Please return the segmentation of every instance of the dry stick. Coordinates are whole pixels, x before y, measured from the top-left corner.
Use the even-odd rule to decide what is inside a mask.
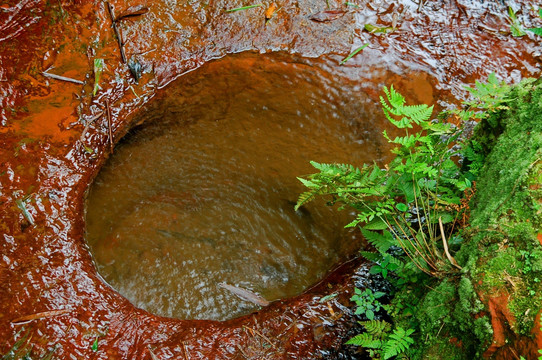
[[[77,84],[84,85],[84,82],[82,81],[71,78],[58,75],[46,72],[42,72],[42,76],[43,75],[50,78],[63,81],[69,82]]]
[[[444,248],[445,253],[448,259],[452,265],[461,270],[462,268],[463,267],[459,266],[455,259],[451,256],[449,252],[447,243],[445,235],[442,220],[440,216],[439,219],[439,224],[442,237],[442,240]]]
[[[245,358],[245,359],[249,359],[249,357],[240,346],[241,345],[237,345],[237,347]]]
[[[87,131],[92,123],[102,116],[103,116],[104,112],[103,110],[96,115],[86,121],[86,124],[81,134],[80,139],[82,141],[83,141]]]
[[[248,329],[260,336],[269,343],[272,347],[276,349],[276,347],[272,341],[266,336],[257,330],[255,329],[253,329],[245,325],[243,325],[243,327]]]
[[[112,23],[113,28],[118,41],[121,57],[122,62],[125,64],[127,63],[126,58],[126,56],[124,50],[124,46],[120,31],[119,30],[116,23],[115,18],[111,4],[108,2],[106,2]]]
[[[110,147],[110,153],[113,153],[113,138],[112,131],[111,118],[109,104],[108,100],[105,101],[106,107],[107,118],[108,124],[108,128]]]
[[[184,356],[186,360],[189,360],[190,357],[189,356],[186,345],[186,342],[183,342],[183,356]]]
[[[57,310],[42,312],[17,318],[10,323],[14,325],[19,325],[27,323],[33,320],[38,319],[46,318],[54,316],[63,315],[72,312],[72,310],[70,309],[65,309],[61,310]]]
[[[149,346],[151,345],[148,345],[148,349],[152,359],[155,360],[159,360],[157,356],[156,356],[152,350],[153,349]]]

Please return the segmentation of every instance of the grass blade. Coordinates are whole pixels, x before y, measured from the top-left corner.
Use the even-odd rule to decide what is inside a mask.
[[[355,50],[340,62],[339,65],[343,65],[345,63],[353,57],[364,49],[368,46],[369,46],[369,43],[367,43],[363,45]]]
[[[237,8],[226,10],[225,12],[229,13],[230,12],[234,12],[244,10],[250,9],[263,6],[261,5],[263,4],[257,4],[255,5],[251,5]]]

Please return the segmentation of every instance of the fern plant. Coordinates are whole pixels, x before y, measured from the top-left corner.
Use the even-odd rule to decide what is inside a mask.
[[[407,354],[412,344],[414,344],[414,340],[410,335],[414,334],[414,329],[405,329],[398,327],[392,330],[391,324],[382,320],[372,320],[359,323],[365,328],[366,332],[358,335],[349,340],[346,344],[355,345],[360,346],[367,349],[372,359],[389,359],[393,357],[400,357]]]
[[[405,131],[405,136],[392,138],[384,131],[384,137],[396,146],[392,151],[397,156],[384,170],[373,164],[356,168],[350,165],[310,163],[320,172],[298,179],[309,189],[298,198],[296,209],[318,196],[331,195],[331,202],[354,208],[357,212],[357,218],[346,227],[365,225],[365,236],[382,256],[380,271],[385,276],[391,259],[385,255],[391,246],[401,247],[403,252],[418,269],[433,276],[439,276],[459,267],[448,252],[442,225],[455,220],[448,208],[452,205],[459,204],[462,192],[471,185],[470,180],[463,175],[452,158],[455,154],[450,148],[462,131],[451,124],[429,121],[433,108],[426,105],[406,105],[405,98],[392,87],[384,89],[385,96],[380,98],[385,117],[396,127]],[[421,130],[411,133],[414,127]],[[395,270],[400,266],[392,265]]]

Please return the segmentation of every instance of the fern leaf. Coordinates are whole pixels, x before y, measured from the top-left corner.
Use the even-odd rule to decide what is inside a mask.
[[[309,180],[304,179],[300,177],[297,177],[298,180],[306,187],[312,189],[317,188],[320,186]]]
[[[363,257],[369,261],[374,262],[376,262],[382,260],[382,255],[378,253],[374,252],[362,251],[360,253]]]
[[[529,28],[531,29],[527,29],[525,30],[530,31],[536,34],[537,35],[542,36],[542,28]]]
[[[365,229],[361,229],[362,233],[369,243],[370,243],[382,254],[386,252],[391,246],[395,245],[395,242],[393,236],[389,231],[385,231],[381,234],[378,232],[372,231]]]
[[[384,230],[388,228],[388,226],[387,224],[382,218],[378,217],[376,218],[375,218],[364,226],[363,228],[366,230]]]
[[[388,359],[392,357],[396,356],[407,351],[414,341],[410,336],[414,331],[413,329],[409,329],[405,331],[402,327],[397,327],[389,337],[387,341],[382,345],[382,349],[384,353],[384,359]]]
[[[301,206],[313,200],[316,196],[317,195],[316,192],[312,191],[301,193],[294,208],[296,212]]]
[[[368,333],[375,337],[380,338],[388,332],[391,331],[391,324],[386,321],[382,320],[373,320],[369,321],[363,321],[359,323],[366,329],[367,333]]]
[[[360,346],[366,348],[376,349],[380,349],[382,345],[382,341],[376,338],[370,334],[368,333],[363,333],[358,335],[357,335],[351,339],[346,342],[347,345],[355,345]]]

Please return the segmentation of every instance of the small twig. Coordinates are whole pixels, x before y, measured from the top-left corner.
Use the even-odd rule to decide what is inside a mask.
[[[152,348],[151,349],[150,345],[148,345],[148,349],[151,356],[152,360],[159,360],[157,356],[153,353]]]
[[[272,347],[276,349],[276,347],[272,341],[266,336],[257,330],[255,329],[253,329],[245,325],[242,326],[247,329],[248,329],[252,332],[255,333],[260,336],[269,343]]]
[[[187,350],[186,343],[187,342],[183,342],[183,356],[184,356],[186,360],[189,360],[190,358]]]
[[[108,2],[106,2],[110,16],[115,34],[116,35],[120,51],[121,57],[122,62],[125,64],[127,63],[126,56],[124,50],[124,46],[121,34],[117,26],[116,20],[114,15],[112,5]]]
[[[107,117],[108,127],[109,138],[110,146],[110,153],[113,153],[113,141],[112,128],[110,111],[109,104],[108,100],[105,101]]]
[[[249,357],[248,356],[240,346],[241,345],[237,345],[237,347],[245,358],[245,359],[249,359]]]
[[[451,256],[449,252],[447,243],[444,230],[442,220],[440,216],[439,218],[439,223],[444,249],[446,256],[452,265],[461,270],[462,268],[463,267],[459,266],[455,259]]]
[[[43,75],[50,78],[63,81],[69,82],[77,84],[84,85],[84,82],[79,80],[67,77],[54,74],[46,72],[42,72],[42,76]]]
[[[91,124],[102,116],[103,116],[104,112],[105,111],[102,111],[100,112],[91,118],[87,120],[86,119],[86,124],[81,134],[81,136],[80,138],[82,142]]]
[[[47,318],[49,317],[63,315],[72,312],[72,310],[70,309],[64,309],[62,310],[57,310],[42,312],[17,318],[17,319],[11,321],[11,324],[16,325],[20,325],[25,324],[33,320]]]
[[[419,0],[418,7],[417,11],[420,12],[421,12],[422,9],[425,3],[425,0]]]

